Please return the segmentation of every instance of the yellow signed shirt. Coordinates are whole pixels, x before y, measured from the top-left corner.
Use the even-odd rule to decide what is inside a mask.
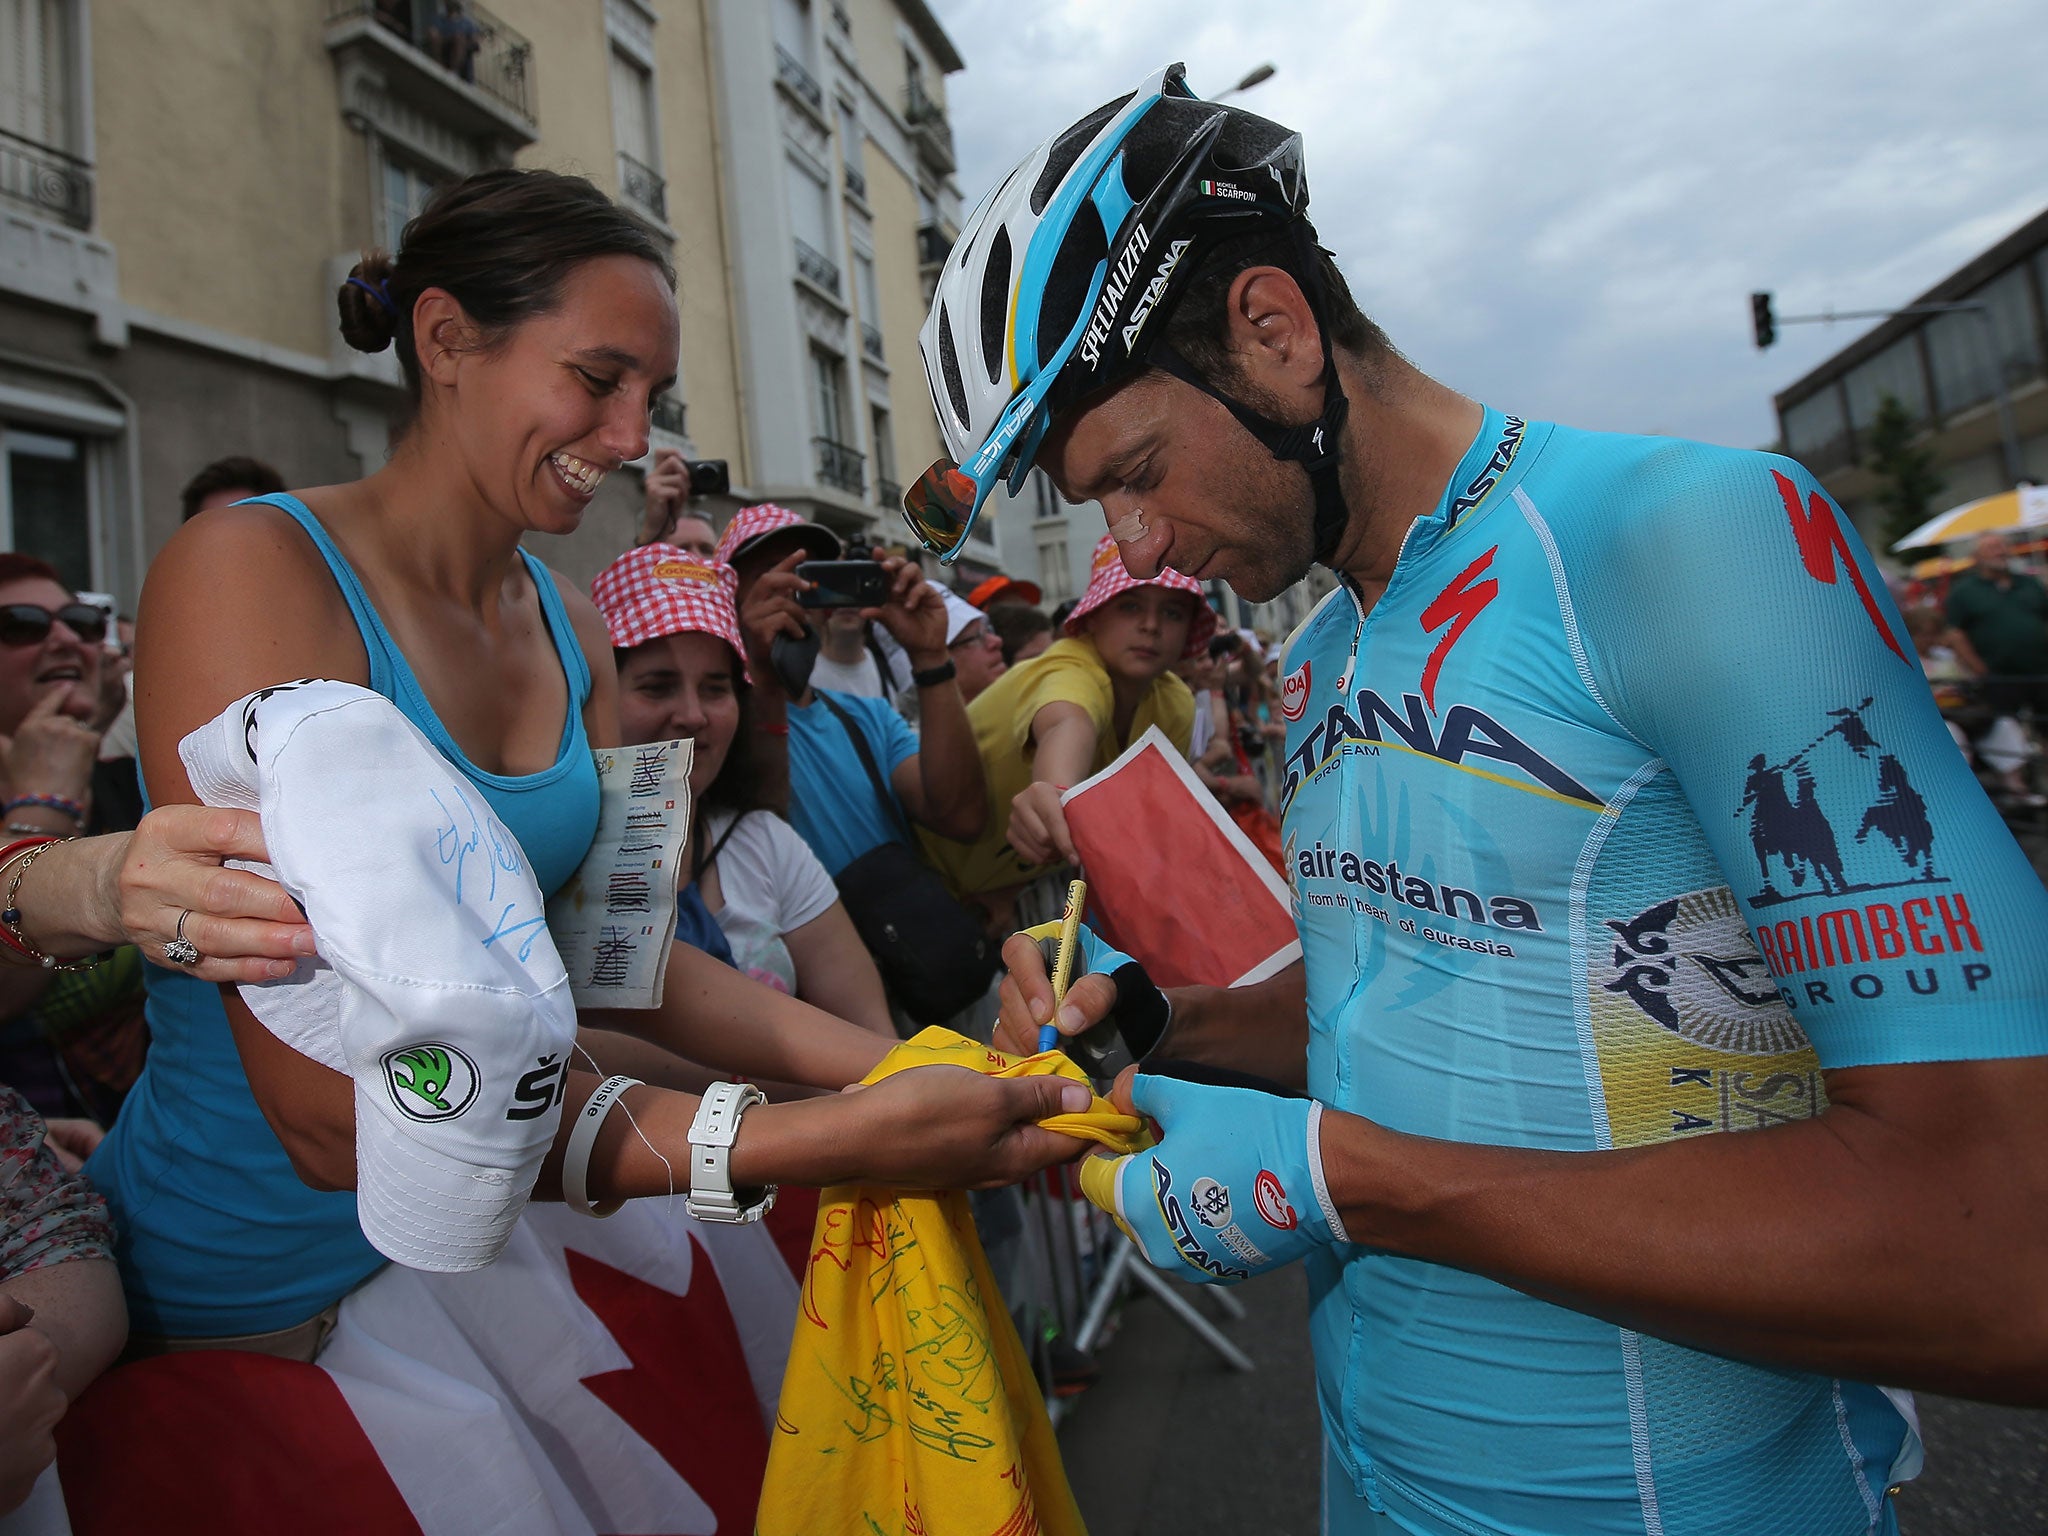
[[[979,1245],[965,1193],[849,1187],[827,1189],[821,1199],[756,1522],[756,1536],[871,1536],[875,1532],[1041,1533],[1045,1536],[1085,1536],[1032,1369]],[[1080,1069],[1058,1051],[1016,1061],[950,1031],[931,1027],[893,1050],[866,1078],[868,1083],[912,1067],[945,1063],[1004,1077],[1057,1073],[1084,1081]],[[1098,1097],[1086,1112],[1049,1118],[1042,1125],[1127,1153],[1149,1143],[1142,1124]]]
[[[1038,657],[1012,668],[970,704],[968,711],[987,780],[990,813],[982,837],[967,844],[919,830],[923,851],[958,896],[1013,888],[1052,867],[1025,863],[1008,844],[1011,800],[1032,782],[1033,724],[1040,709],[1065,701],[1082,707],[1096,726],[1097,748],[1089,773],[1103,770],[1150,727],[1156,724],[1184,756],[1188,751],[1193,731],[1194,701],[1186,685],[1170,671],[1157,678],[1135,712],[1128,736],[1119,740],[1114,729],[1114,699],[1110,677],[1087,636],[1057,641]]]

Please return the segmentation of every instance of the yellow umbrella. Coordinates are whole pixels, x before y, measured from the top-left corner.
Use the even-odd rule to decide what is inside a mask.
[[[1894,552],[1963,540],[1988,532],[2048,527],[2048,487],[2024,486],[1960,505],[1936,516],[1890,546]]]
[[[1937,556],[1920,560],[1910,567],[1909,574],[1916,579],[1924,581],[1953,574],[1972,565],[1973,561],[1969,557],[1953,556]]]

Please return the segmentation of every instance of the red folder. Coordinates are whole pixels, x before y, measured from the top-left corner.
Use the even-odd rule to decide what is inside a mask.
[[[1156,726],[1107,768],[1063,795],[1064,814],[1089,887],[1091,918],[1104,938],[1142,963],[1155,983],[1164,987],[1198,984],[1237,986],[1264,980],[1301,956],[1287,888]]]

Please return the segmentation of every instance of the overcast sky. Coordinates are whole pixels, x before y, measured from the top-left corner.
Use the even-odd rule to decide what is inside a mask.
[[[1748,293],[1769,288],[1783,314],[1898,306],[2048,205],[2048,9],[2038,0],[1637,0],[1231,0],[932,0],[968,67],[947,81],[967,205],[1049,135],[1177,58],[1197,90],[1214,95],[1268,59],[1277,75],[1235,100],[1304,133],[1314,218],[1366,309],[1415,363],[1462,391],[1526,415],[1602,429],[1676,434],[1747,447],[1775,438],[1769,397],[1868,326],[1791,326],[1768,353],[1751,345]]]

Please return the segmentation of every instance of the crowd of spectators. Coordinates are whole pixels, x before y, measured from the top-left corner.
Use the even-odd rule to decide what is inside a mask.
[[[1281,863],[1275,775],[1283,738],[1277,636],[1223,628],[1202,587],[1170,570],[1135,580],[1107,535],[1094,548],[1086,590],[1048,615],[1038,586],[1000,574],[959,591],[898,549],[848,545],[834,530],[768,503],[716,519],[691,496],[691,466],[662,448],[644,468],[644,515],[631,545],[568,607],[541,566],[528,561],[548,640],[571,684],[563,754],[591,740],[692,742],[690,836],[678,879],[677,938],[700,954],[682,982],[731,1031],[761,1030],[759,1044],[733,1054],[798,1063],[790,999],[847,1024],[871,1045],[941,1021],[988,1039],[999,951],[1030,891],[1062,883],[1077,860],[1061,798],[1156,727],[1262,854]],[[111,1256],[122,1252],[131,1299],[152,1282],[79,1167],[118,1118],[152,1046],[143,985],[181,997],[179,1056],[238,1084],[241,1071],[212,984],[283,976],[313,942],[263,882],[194,895],[226,857],[261,857],[252,823],[199,823],[191,806],[145,814],[127,675],[134,621],[85,602],[39,560],[0,553],[0,783],[10,845],[1,855],[0,982],[0,1181],[0,1511],[18,1503],[51,1456],[51,1432],[69,1401],[119,1354],[129,1328]],[[2048,671],[2048,597],[1992,537],[1944,597],[1909,601],[1906,620],[1958,734],[2008,804],[2039,807],[2032,775]],[[190,549],[230,539],[259,512],[288,514],[313,543],[290,577],[336,585],[330,606],[371,651],[370,677],[415,696],[416,721],[441,731],[425,693],[463,661],[418,654],[431,623],[386,624],[328,529],[267,464],[236,457],[205,466],[182,493]],[[717,1075],[679,1048],[583,1031],[607,1069],[692,1091]],[[841,1034],[815,1044],[815,1073],[753,1072],[777,1098],[800,1098],[860,1076],[864,1046]],[[389,260],[361,267],[341,296],[347,333],[393,329],[397,275]],[[837,603],[806,562],[873,562],[871,601]],[[471,68],[475,24],[450,0],[437,11],[451,69]],[[317,1318],[236,1344],[310,1358],[324,1333]],[[315,1166],[310,1144],[266,1145],[271,1195]],[[196,906],[209,914],[196,968],[164,966]],[[571,664],[578,641],[610,650],[616,686]],[[246,1103],[223,1148],[270,1134]],[[169,1311],[148,1317],[148,1348],[177,1347]],[[512,790],[549,781],[547,769],[483,776]],[[507,306],[507,331],[547,311]],[[351,1248],[337,1263],[375,1266],[376,1254]],[[33,896],[50,911],[32,929],[22,927]],[[404,354],[417,403],[422,362]],[[278,1136],[314,1135],[280,1117]],[[631,248],[584,264],[641,259]],[[90,949],[90,966],[56,957]]]
[[[1976,540],[1970,565],[1942,579],[1909,583],[1901,595],[1904,619],[1920,660],[1955,740],[2003,811],[2017,823],[2036,821],[2048,802],[2042,791],[2043,731],[2048,725],[2048,588],[2015,561],[2013,543],[2005,534],[1985,533]]]

